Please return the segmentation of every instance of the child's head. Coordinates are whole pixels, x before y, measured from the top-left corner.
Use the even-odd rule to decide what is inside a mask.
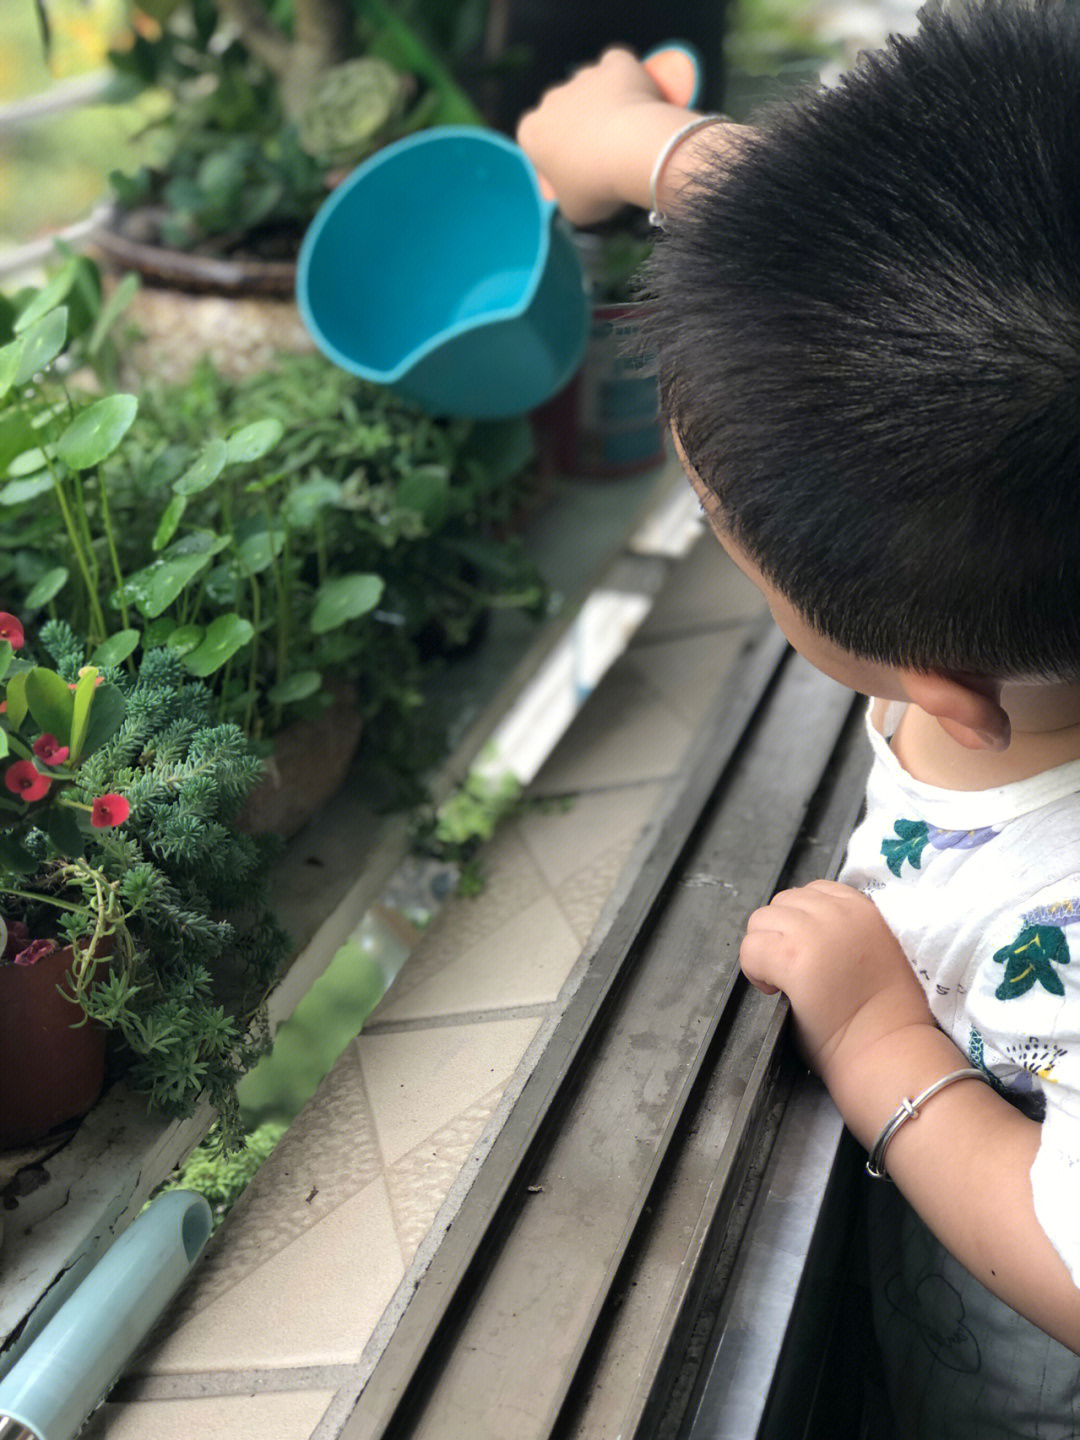
[[[755,116],[755,134],[684,199],[678,224],[657,248],[649,275],[665,405],[695,471],[716,497],[731,537],[815,629],[845,650],[888,665],[999,677],[1080,678],[1080,5],[989,2],[947,10],[927,7],[918,35],[869,55],[834,90],[818,90]]]

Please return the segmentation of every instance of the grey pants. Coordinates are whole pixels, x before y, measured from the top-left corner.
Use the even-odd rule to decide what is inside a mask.
[[[867,1182],[869,1281],[875,1323],[898,1440],[1080,1440],[1080,1358],[1036,1328],[984,1288],[946,1252],[891,1184]]]

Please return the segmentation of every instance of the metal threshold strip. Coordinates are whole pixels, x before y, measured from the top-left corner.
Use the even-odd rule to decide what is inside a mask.
[[[783,1037],[786,1005],[749,988],[738,969],[738,948],[748,915],[779,887],[829,873],[853,820],[867,766],[851,695],[798,659],[771,630],[745,656],[714,715],[702,731],[651,849],[427,1271],[340,1433],[344,1440],[522,1440],[675,1436],[692,1388],[685,1357],[708,1296],[734,1263],[737,1241],[796,1072]]]

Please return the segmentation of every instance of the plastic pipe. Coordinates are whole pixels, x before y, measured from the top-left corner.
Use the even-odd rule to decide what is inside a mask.
[[[171,1191],[160,1196],[123,1233],[43,1329],[0,1383],[0,1440],[71,1440],[110,1389],[182,1284],[212,1231],[212,1212],[205,1198],[190,1191]]]

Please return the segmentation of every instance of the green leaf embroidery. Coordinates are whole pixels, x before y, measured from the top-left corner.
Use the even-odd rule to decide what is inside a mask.
[[[929,828],[926,822],[916,822],[898,818],[894,823],[894,829],[899,839],[887,838],[882,842],[881,852],[886,858],[887,867],[894,876],[900,877],[903,863],[906,859],[916,871],[920,869],[922,851],[929,842]]]
[[[1065,965],[1070,962],[1069,949],[1062,929],[1056,926],[1025,926],[1013,942],[995,953],[994,961],[1005,965],[1004,979],[995,992],[996,999],[1007,1000],[1023,995],[1038,982],[1051,994],[1064,996],[1064,988],[1058,973],[1052,968],[1053,964]]]

